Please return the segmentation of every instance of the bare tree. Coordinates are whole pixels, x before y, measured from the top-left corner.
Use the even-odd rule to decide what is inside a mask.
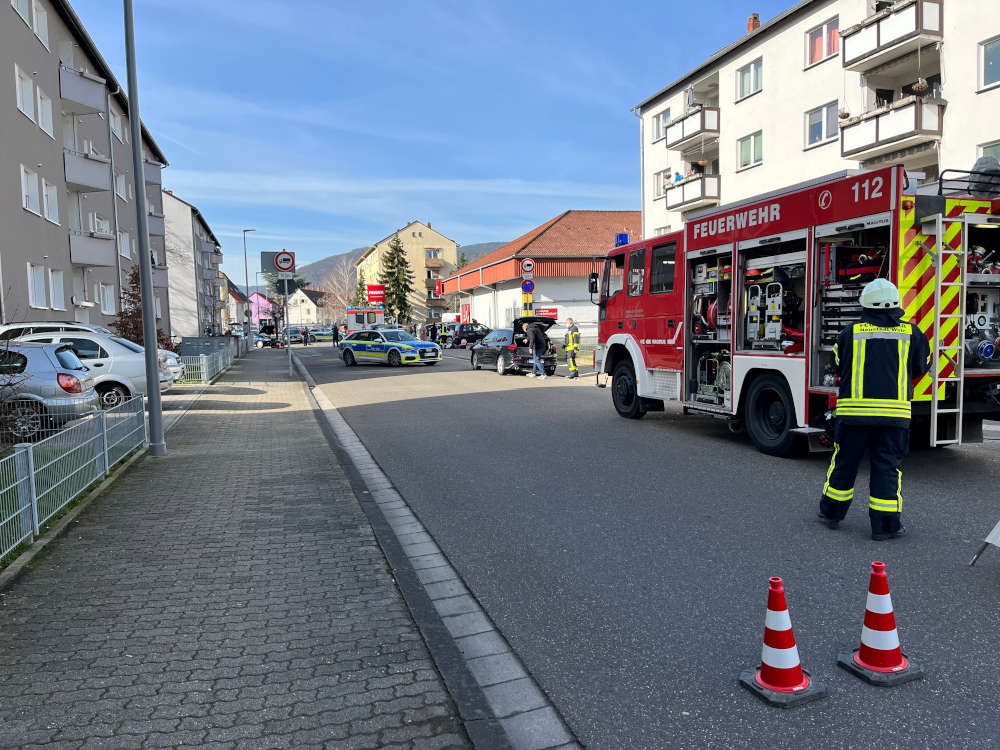
[[[346,318],[346,311],[354,295],[356,287],[356,273],[353,265],[346,257],[338,260],[333,270],[323,279],[322,286],[328,293],[324,301],[324,309],[335,323]]]

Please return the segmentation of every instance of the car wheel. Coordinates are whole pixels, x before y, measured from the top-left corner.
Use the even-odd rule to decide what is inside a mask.
[[[45,419],[41,405],[31,401],[17,401],[4,408],[3,416],[5,424],[7,430],[16,442],[29,442],[41,437]]]
[[[397,350],[393,349],[388,352],[388,364],[392,367],[398,367],[402,364],[402,360],[400,354]]]
[[[265,342],[263,341],[259,341],[255,342],[255,347],[259,349],[261,349],[265,347]]]
[[[351,350],[345,350],[343,354],[343,359],[346,366],[350,367],[356,365],[356,359]]]
[[[471,365],[474,370],[479,370],[480,368],[478,358],[478,354],[474,351],[471,356]]]
[[[553,376],[556,372],[556,367],[546,367],[545,370],[544,370],[547,376]]]
[[[745,420],[746,430],[756,448],[763,453],[781,457],[789,455],[794,449],[799,440],[797,435],[791,431],[795,426],[795,411],[793,402],[784,379],[772,374],[766,374],[754,379],[746,395]]]
[[[642,402],[637,392],[637,385],[635,371],[630,361],[623,361],[616,366],[612,378],[612,398],[615,407],[620,416],[630,419],[640,419],[647,413],[642,408]]]
[[[112,385],[103,387],[98,389],[102,409],[110,409],[118,406],[125,402],[129,397],[128,393],[125,388],[119,385]]]
[[[504,356],[502,353],[498,353],[496,366],[496,370],[498,374],[502,376],[507,373],[507,368]]]

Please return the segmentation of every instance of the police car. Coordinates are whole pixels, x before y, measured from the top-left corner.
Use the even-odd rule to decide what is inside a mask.
[[[441,350],[436,344],[419,340],[404,330],[394,329],[354,331],[340,342],[343,360],[347,366],[368,362],[377,362],[397,366],[405,364],[418,364],[435,365],[441,358]]]

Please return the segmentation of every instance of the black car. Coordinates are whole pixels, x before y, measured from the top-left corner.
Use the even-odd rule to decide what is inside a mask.
[[[465,323],[461,324],[451,324],[449,331],[447,335],[445,345],[451,348],[459,348],[463,347],[470,348],[476,343],[485,338],[492,330],[486,326],[478,323]]]
[[[498,329],[491,332],[479,343],[472,347],[471,362],[473,368],[477,369],[493,367],[500,375],[518,371],[530,372],[532,368],[532,356],[526,340],[526,335],[521,329],[522,324],[526,322],[532,325],[537,325],[545,332],[558,322],[553,318],[543,317],[524,317],[513,320],[513,329]],[[547,349],[542,358],[545,374],[551,375],[555,374],[557,363],[556,349],[546,335]]]

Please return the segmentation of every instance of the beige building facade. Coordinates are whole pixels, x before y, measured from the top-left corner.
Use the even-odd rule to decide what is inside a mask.
[[[456,269],[458,257],[458,243],[433,229],[430,222],[413,221],[370,247],[355,263],[356,272],[369,284],[377,283],[383,259],[393,238],[398,235],[403,246],[414,277],[414,294],[409,298],[413,311],[413,320],[418,323],[439,321],[449,304],[437,291],[437,283]]]

